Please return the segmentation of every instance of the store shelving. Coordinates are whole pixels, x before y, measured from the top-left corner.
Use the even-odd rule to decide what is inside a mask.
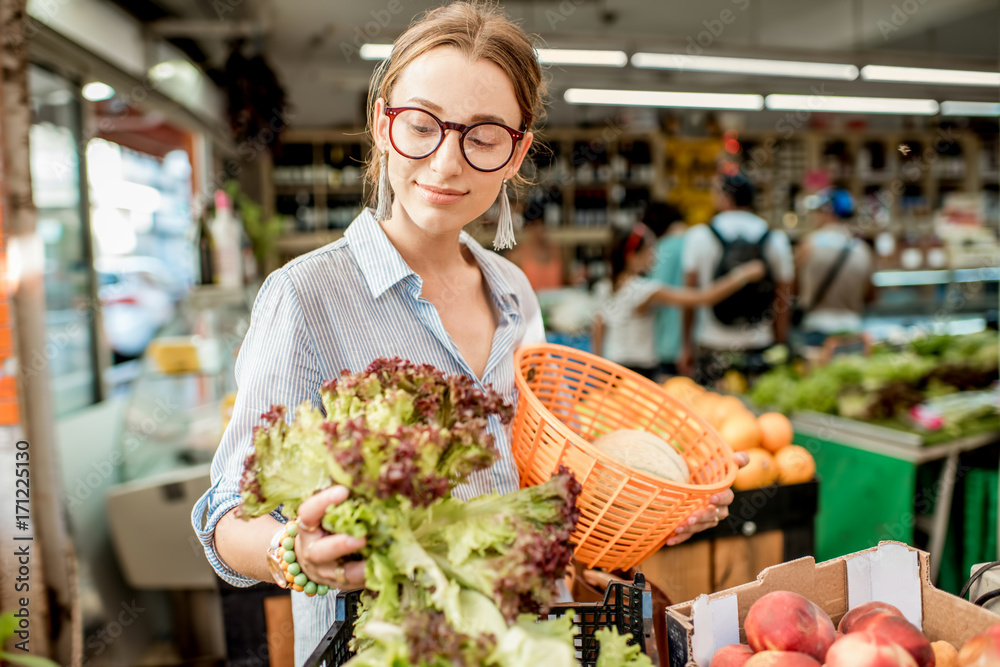
[[[988,228],[972,246],[967,238],[955,243],[937,237],[936,223],[943,205],[959,196],[983,196],[984,220],[993,220],[1000,203],[1000,162],[997,136],[956,129],[903,129],[886,132],[859,129],[740,132],[738,153],[729,154],[725,138],[668,136],[659,130],[633,131],[610,126],[586,128],[551,128],[539,133],[544,147],[522,171],[527,180],[515,200],[516,211],[526,218],[543,218],[553,240],[565,246],[567,263],[601,263],[616,226],[628,226],[650,199],[677,204],[689,223],[706,222],[714,212],[711,190],[714,176],[726,161],[741,165],[757,189],[755,208],[774,228],[784,229],[793,241],[814,228],[815,220],[804,205],[804,198],[827,184],[845,188],[855,196],[859,209],[855,232],[872,242],[880,235],[892,237],[893,250],[879,258],[879,270],[977,267],[978,257],[996,248],[996,231]],[[272,210],[289,215],[292,222],[278,244],[281,261],[336,240],[356,215],[368,195],[361,172],[369,144],[361,129],[289,130],[282,157],[267,165],[265,200]],[[496,205],[468,228],[486,246],[493,240]],[[947,264],[940,265],[942,254],[934,249],[946,246]]]

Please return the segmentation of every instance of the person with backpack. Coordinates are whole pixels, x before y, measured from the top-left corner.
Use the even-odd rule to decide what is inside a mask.
[[[678,360],[679,368],[702,384],[710,385],[721,379],[730,368],[749,376],[756,376],[768,369],[762,353],[776,344],[788,342],[791,307],[791,290],[794,278],[794,265],[791,247],[787,237],[781,230],[770,230],[766,221],[753,213],[754,188],[743,173],[718,177],[713,194],[718,213],[709,223],[695,226],[688,232],[683,260],[686,284],[691,287],[703,287],[740,265],[753,260],[762,260],[766,268],[765,275],[712,306],[698,309],[687,308],[682,319],[682,350]]]
[[[803,342],[806,346],[820,346],[829,335],[857,333],[862,330],[862,314],[865,308],[876,297],[872,279],[874,264],[873,253],[866,243],[853,237],[849,224],[855,213],[854,201],[848,190],[828,188],[815,195],[813,206],[819,217],[819,226],[798,245],[795,255],[796,271],[798,278],[797,305],[801,320],[799,326]]]
[[[646,276],[656,260],[656,236],[644,223],[636,223],[627,234],[623,234],[615,241],[611,255],[611,281],[600,281],[594,288],[601,305],[595,318],[592,340],[594,353],[653,380],[659,379],[659,361],[655,339],[656,307],[666,305],[689,306],[716,303],[764,276],[765,270],[763,262],[755,260],[736,266],[703,288],[672,287],[664,285]]]

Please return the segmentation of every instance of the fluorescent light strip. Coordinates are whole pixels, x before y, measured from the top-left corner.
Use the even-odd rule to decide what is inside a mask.
[[[943,101],[941,104],[941,114],[951,116],[995,117],[1000,116],[1000,103],[957,101]]]
[[[873,81],[978,86],[1000,86],[1000,73],[996,72],[921,68],[869,65],[861,68],[861,77],[866,80]]]
[[[551,65],[570,65],[624,67],[628,62],[628,58],[624,51],[604,50],[545,49],[535,49],[539,63]]]
[[[856,66],[848,64],[840,64],[708,56],[694,56],[683,54],[664,54],[639,52],[634,54],[631,59],[632,65],[638,68],[725,73],[768,76],[797,77],[831,79],[851,81],[857,79],[859,71]]]
[[[766,97],[765,102],[768,109],[777,110],[799,110],[815,112],[862,113],[894,113],[920,115],[935,115],[940,108],[935,100],[927,99],[852,97],[816,95],[795,95],[773,94]]]
[[[360,57],[365,60],[383,60],[390,57],[393,44],[382,44],[368,43],[361,45],[359,53]]]
[[[616,106],[637,106],[753,110],[763,109],[763,99],[761,95],[651,91],[569,88],[564,92],[564,100],[571,104],[582,104]]]

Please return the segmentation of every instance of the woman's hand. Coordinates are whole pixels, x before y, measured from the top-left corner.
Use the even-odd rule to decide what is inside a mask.
[[[685,523],[675,529],[666,542],[667,546],[672,546],[682,543],[696,533],[716,526],[723,520],[729,516],[729,507],[734,499],[734,493],[730,488],[724,491],[713,495],[709,498],[709,504],[703,509],[692,514]],[[749,463],[749,456],[744,452],[735,452],[734,458],[740,468]]]
[[[329,534],[319,528],[327,506],[344,502],[349,494],[347,487],[337,485],[319,492],[301,504],[298,510],[298,532],[295,538],[295,552],[297,561],[308,578],[317,584],[323,584],[335,589],[347,591],[365,587],[365,561],[342,561],[343,558],[363,548],[366,543],[364,539],[342,534]]]

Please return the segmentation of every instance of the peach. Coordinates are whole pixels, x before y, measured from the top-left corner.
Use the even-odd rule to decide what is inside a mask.
[[[934,653],[936,667],[959,667],[959,654],[956,648],[947,641],[936,641],[931,643],[931,647]]]
[[[854,631],[835,641],[826,655],[825,667],[917,667],[916,661],[905,649],[885,638],[868,631]]]
[[[831,620],[823,610],[803,596],[787,591],[775,591],[760,598],[751,607],[745,619],[744,626],[749,645],[756,652],[770,650],[799,652],[810,656],[819,662],[823,661],[827,651],[835,638],[835,630]]]
[[[713,656],[709,667],[743,667],[753,654],[752,650],[749,646],[741,644],[726,645],[717,650]]]
[[[744,667],[821,667],[820,663],[815,660],[811,657],[802,653],[783,651],[764,651],[755,654],[745,663]]]
[[[859,617],[869,612],[878,610],[891,612],[898,616],[903,616],[902,612],[894,606],[885,602],[877,601],[871,601],[856,606],[847,612],[838,625],[838,629],[841,633],[848,634],[852,625]]]
[[[851,632],[865,631],[872,632],[900,646],[912,655],[919,667],[935,667],[935,661],[934,654],[928,639],[919,629],[904,618],[891,612],[877,610],[868,612],[855,620],[851,626]]]
[[[1000,664],[1000,624],[996,624],[984,632],[972,638],[964,645],[959,653],[958,661],[959,667],[994,667]]]

